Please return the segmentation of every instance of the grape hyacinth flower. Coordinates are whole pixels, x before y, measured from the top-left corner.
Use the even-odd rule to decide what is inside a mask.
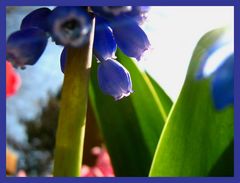
[[[50,15],[51,11],[49,8],[40,8],[33,11],[26,16],[24,18],[21,23],[20,29],[22,30],[30,27],[34,27],[39,28],[45,31],[46,32],[50,31],[49,30],[48,24],[46,22],[47,17]]]
[[[100,61],[103,60],[111,59],[112,58],[116,58],[115,54],[117,47],[117,45],[113,35],[112,30],[108,24],[104,19],[100,17],[96,17],[96,22],[95,35],[94,44],[93,48],[94,54]]]
[[[93,11],[98,15],[110,20],[113,18],[121,15],[129,17],[127,18],[129,19],[133,19],[139,24],[141,24],[146,20],[148,12],[150,9],[150,7],[148,6],[96,6],[92,7]]]
[[[78,48],[84,45],[89,36],[92,16],[96,18],[96,24],[93,49],[93,52],[99,62],[98,79],[100,87],[103,92],[112,96],[117,100],[129,95],[132,91],[132,84],[129,72],[119,63],[115,60],[116,58],[115,54],[117,47],[128,56],[140,60],[145,51],[149,49],[150,45],[149,41],[145,32],[138,26],[143,23],[150,8],[146,6],[99,6],[87,7],[65,6],[60,6],[51,10],[48,8],[40,8],[33,11],[26,16],[22,21],[20,30],[10,35],[7,41],[7,58],[14,66],[18,66],[24,68],[25,65],[34,65],[39,59],[46,47],[49,36],[55,44],[65,46],[61,55],[61,69],[64,73],[64,68],[67,57],[67,49],[70,47]],[[107,77],[112,79],[105,78]]]
[[[98,16],[99,17],[103,18],[106,22],[104,25],[109,27],[112,31],[112,34],[109,33],[108,39],[105,38],[105,42],[113,37],[117,45],[127,56],[137,58],[135,59],[140,60],[146,50],[150,49],[150,44],[146,34],[139,26],[140,22],[142,22],[144,18],[141,19],[141,17],[146,17],[148,9],[141,6],[137,7],[127,6],[121,6],[117,7],[113,6],[105,6],[101,7],[91,7],[96,14],[98,20]],[[104,40],[100,37],[95,37],[95,41],[99,41],[96,39],[102,39],[102,43]],[[97,22],[96,26],[101,25],[101,21],[100,23]]]
[[[38,28],[34,27],[29,27],[31,28],[21,30],[13,33],[9,37],[7,41],[7,60],[8,60],[15,66],[23,67],[23,69],[25,65],[34,65],[40,57],[45,49],[47,44],[47,37],[46,33],[42,30]]]
[[[132,82],[130,76],[130,74],[126,68],[114,59],[106,59],[108,60],[104,60],[99,64],[98,69],[98,81],[100,89],[106,94],[113,96],[115,100],[119,100],[130,95],[132,92],[133,94],[132,86]],[[66,50],[65,47],[61,54],[61,69],[63,73],[64,71],[65,64],[66,58]]]
[[[12,62],[14,66],[19,67],[23,67],[26,65],[33,65],[37,62],[44,51],[46,47],[50,35],[52,39],[58,45],[68,46],[75,47],[80,47],[86,42],[84,42],[88,35],[90,28],[89,22],[90,18],[89,15],[83,7],[61,6],[51,10],[47,8],[40,8],[33,11],[23,18],[22,23],[21,22],[20,30],[13,33],[8,37],[7,44],[7,59]]]
[[[60,6],[61,7],[56,7],[48,17],[48,21],[49,25],[50,33],[52,37],[56,44],[66,46],[76,47],[80,47],[85,43],[91,28],[91,19],[89,15],[86,10],[82,7],[78,7],[70,6],[66,7]]]
[[[61,64],[61,68],[65,75],[63,85],[61,97],[61,108],[59,116],[55,147],[55,152],[53,172],[53,176],[79,176],[82,162],[84,136],[88,98],[88,88],[92,56],[91,58],[92,51],[98,61],[98,79],[100,87],[104,93],[111,95],[117,100],[129,95],[132,91],[132,84],[129,71],[116,60],[115,54],[117,46],[128,56],[140,60],[144,52],[149,49],[150,44],[146,34],[139,26],[144,19],[147,11],[145,8],[129,7],[99,7],[112,13],[109,17],[101,13],[94,10],[97,7],[64,6],[60,6],[51,10],[47,8],[41,8],[33,11],[24,18],[21,25],[20,30],[15,32],[8,37],[6,49],[7,58],[14,66],[23,68],[26,65],[35,65],[43,53],[47,45],[49,37],[56,44],[64,47],[60,60]]]
[[[216,109],[220,110],[234,103],[234,94],[233,90],[234,86],[234,55],[233,40],[229,39],[228,34],[226,34],[213,44],[203,56],[200,67],[196,75],[197,79],[202,79],[211,77],[211,91],[213,99],[214,104]]]
[[[129,72],[118,62],[112,59],[111,59],[104,61],[99,65],[98,70],[98,79],[99,85],[102,91],[105,93],[113,96],[115,100],[118,100],[126,96],[128,96],[133,92],[132,89],[132,84]]]

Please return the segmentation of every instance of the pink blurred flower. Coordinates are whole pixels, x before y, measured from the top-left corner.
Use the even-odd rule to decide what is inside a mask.
[[[6,64],[6,96],[8,97],[14,95],[19,88],[21,84],[21,80],[20,77],[15,71],[11,63],[7,61]]]
[[[114,177],[114,174],[110,159],[110,158],[106,149],[106,148],[95,147],[92,149],[92,153],[97,156],[97,158],[95,166],[91,167],[87,166],[88,165],[84,165],[82,166],[81,175],[83,177]]]
[[[23,170],[19,170],[17,174],[17,177],[26,177],[27,175],[25,171]]]

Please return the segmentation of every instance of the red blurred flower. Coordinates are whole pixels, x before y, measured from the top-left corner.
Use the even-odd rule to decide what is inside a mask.
[[[20,77],[15,71],[11,63],[7,61],[6,64],[6,95],[7,97],[10,96],[14,95],[19,88],[21,84],[21,80]]]
[[[97,156],[98,156],[97,159],[95,166],[91,167],[87,166],[88,165],[84,165],[82,166],[81,175],[83,177],[114,177],[114,174],[110,159],[109,155],[108,154],[106,149],[105,148],[95,147],[92,149],[92,153]]]

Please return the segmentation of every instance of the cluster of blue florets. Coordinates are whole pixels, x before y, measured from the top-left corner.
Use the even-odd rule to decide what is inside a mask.
[[[103,92],[112,96],[117,100],[132,93],[132,84],[130,75],[126,68],[117,61],[115,54],[117,47],[128,56],[140,60],[144,52],[149,49],[150,45],[149,41],[145,32],[138,26],[143,23],[146,18],[149,7],[143,6],[104,6],[88,7],[66,6],[60,6],[51,10],[48,8],[40,8],[29,13],[22,21],[20,28],[20,30],[10,35],[7,41],[7,60],[11,61],[16,66],[23,67],[26,65],[32,65],[36,63],[46,48],[49,36],[58,45],[65,46],[61,55],[61,68],[63,72],[66,59],[67,51],[67,47],[80,47],[84,45],[88,39],[92,25],[91,22],[94,16],[96,20],[96,24],[94,40],[93,52],[99,62],[98,71],[98,79],[100,88]]]
[[[16,66],[22,67],[35,64],[45,50],[49,36],[58,45],[64,46],[61,56],[61,67],[63,74],[66,60],[68,47],[80,47],[85,44],[88,39],[92,25],[91,22],[94,16],[96,20],[95,34],[94,39],[93,52],[99,62],[98,69],[98,79],[100,88],[103,92],[112,96],[117,100],[129,95],[133,92],[132,87],[132,83],[130,75],[126,68],[117,61],[115,54],[117,47],[128,56],[140,60],[144,52],[149,49],[150,44],[147,36],[139,25],[143,23],[149,10],[148,6],[102,6],[88,7],[66,6],[60,6],[51,10],[47,8],[42,8],[35,10],[29,14],[23,19],[19,30],[10,35],[7,41],[7,60],[12,62]],[[234,61],[233,41],[223,37],[214,43],[202,57],[200,67],[197,73],[197,79],[202,79],[211,77],[211,90],[214,103],[217,109],[221,109],[233,103],[234,99],[233,89],[234,77],[233,73]],[[212,70],[208,71],[208,65],[215,60],[218,62]]]

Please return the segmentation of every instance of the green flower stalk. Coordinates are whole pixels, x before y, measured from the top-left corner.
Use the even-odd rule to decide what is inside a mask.
[[[88,97],[88,89],[92,57],[92,53],[94,34],[95,21],[93,18],[92,23],[92,29],[87,44],[80,48],[68,48],[67,53],[67,60],[65,68],[64,82],[62,91],[61,102],[61,107],[56,138],[54,166],[54,176],[80,176],[80,171],[82,163],[82,159],[84,139],[86,116]]]

